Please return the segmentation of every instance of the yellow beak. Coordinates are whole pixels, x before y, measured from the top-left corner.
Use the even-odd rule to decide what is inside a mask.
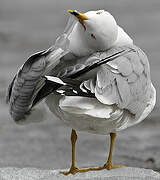
[[[88,20],[88,17],[85,15],[74,10],[75,11],[71,10],[68,10],[66,11],[73,15],[77,17],[79,21],[80,19],[81,21],[84,20]]]
[[[84,20],[88,20],[88,17],[87,16],[83,14],[78,12],[79,11],[73,10],[75,11],[71,10],[68,10],[66,11],[73,15],[77,18],[84,28],[86,31],[85,23],[84,25]]]

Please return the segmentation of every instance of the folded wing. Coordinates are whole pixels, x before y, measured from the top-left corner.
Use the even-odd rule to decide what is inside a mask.
[[[102,103],[108,105],[112,105],[116,104],[120,109],[125,109],[134,114],[138,118],[142,113],[146,107],[147,103],[150,99],[151,87],[150,73],[149,64],[147,57],[139,48],[134,46],[134,50],[126,53],[105,64],[101,65],[99,70],[96,76],[96,81],[97,82],[93,83],[93,79],[89,79],[88,81],[83,82],[83,84],[86,88],[95,93],[95,97]],[[106,55],[103,53],[103,57]]]

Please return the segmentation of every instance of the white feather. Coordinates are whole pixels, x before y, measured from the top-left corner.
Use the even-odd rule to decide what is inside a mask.
[[[67,84],[63,82],[60,78],[51,76],[44,76],[48,79],[47,80],[51,81],[64,85],[65,85]]]

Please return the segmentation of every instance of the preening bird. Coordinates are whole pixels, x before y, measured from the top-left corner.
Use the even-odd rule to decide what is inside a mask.
[[[12,118],[18,123],[27,121],[32,112],[32,108],[36,107],[44,99],[51,112],[64,122],[68,126],[72,128],[71,138],[72,148],[72,164],[70,170],[62,173],[66,175],[70,174],[74,174],[78,172],[86,172],[95,170],[110,169],[122,167],[112,164],[112,154],[116,133],[121,130],[139,123],[147,117],[154,107],[156,100],[156,91],[151,81],[149,63],[147,57],[143,51],[133,43],[133,41],[125,31],[117,24],[115,19],[109,12],[102,10],[90,11],[83,14],[75,10],[67,10],[72,15],[64,32],[56,41],[54,46],[49,49],[37,53],[33,55],[24,63],[15,76],[8,89],[7,101],[8,101]],[[98,168],[78,169],[75,163],[75,146],[77,138],[76,131],[84,131],[95,134],[105,135],[110,134],[110,151],[108,159],[104,165]]]

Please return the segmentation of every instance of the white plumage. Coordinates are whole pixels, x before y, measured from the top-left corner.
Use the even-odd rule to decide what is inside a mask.
[[[139,48],[133,44],[133,40],[129,36],[116,22],[113,16],[104,10],[92,11],[82,14],[76,11],[68,10],[73,16],[70,20],[64,32],[56,41],[55,45],[46,51],[42,51],[33,55],[24,63],[15,76],[8,89],[7,100],[9,104],[11,117],[18,123],[34,121],[38,112],[38,120],[43,119],[45,114],[43,109],[39,107],[32,113],[32,108],[37,106],[38,102],[42,105],[41,100],[45,100],[49,110],[67,125],[72,128],[71,138],[72,146],[72,164],[70,170],[62,173],[66,175],[70,174],[74,174],[78,172],[86,172],[94,170],[98,170],[118,168],[123,166],[116,166],[112,164],[112,155],[114,140],[116,136],[116,132],[136,124],[145,119],[152,110],[156,101],[156,91],[151,81],[150,74],[150,69],[148,59],[144,52]],[[110,133],[111,141],[108,159],[104,166],[96,168],[82,169],[78,169],[75,165],[75,144],[77,139],[77,135],[75,130],[106,135]]]
[[[136,124],[143,120],[151,111],[155,104],[156,95],[155,90],[152,84],[150,79],[149,66],[148,60],[145,54],[140,49],[133,45],[125,45],[123,49],[131,48],[134,50],[121,56],[106,64],[102,65],[95,71],[78,79],[82,81],[81,86],[84,85],[86,89],[94,93],[96,98],[83,97],[77,96],[63,96],[55,93],[50,95],[47,99],[47,104],[52,112],[57,115],[61,119],[63,119],[66,124],[71,127],[77,130],[100,134],[107,134],[111,132],[115,132]],[[100,54],[96,53],[90,57],[93,61],[101,58],[101,54],[105,59],[105,55],[107,55],[114,52],[112,48],[106,53]],[[81,64],[85,64],[88,59],[81,59]],[[68,67],[64,67],[66,70],[66,76],[67,74],[67,68],[71,69],[72,65]],[[123,47],[118,47],[114,49],[118,51]],[[79,60],[73,62],[73,64],[79,63]]]
[[[69,126],[76,130],[85,131],[100,134],[106,134],[124,129],[128,127],[136,124],[143,120],[151,111],[155,104],[156,96],[156,92],[151,82],[149,64],[147,57],[142,50],[134,45],[132,40],[122,28],[118,26],[112,15],[105,11],[92,11],[85,13],[89,20],[85,21],[86,29],[85,31],[80,23],[75,24],[72,32],[69,36],[70,42],[70,51],[77,56],[85,56],[97,51],[101,48],[101,50],[108,49],[107,51],[94,54],[90,57],[83,58],[77,57],[70,65],[66,64],[63,68],[58,70],[59,72],[66,70],[64,76],[67,76],[67,70],[78,65],[85,65],[92,60],[92,63],[98,59],[102,59],[109,55],[122,49],[131,49],[132,51],[120,56],[109,62],[101,66],[95,71],[89,74],[87,74],[79,78],[81,82],[81,86],[84,85],[86,89],[95,94],[95,98],[72,96],[60,96],[56,104],[54,99],[57,94],[50,95],[47,99],[47,103],[51,111],[56,114]],[[96,38],[98,32],[98,40],[95,40],[90,37],[90,33],[93,33]],[[65,60],[60,63],[65,65]],[[109,19],[107,22],[104,18]],[[102,12],[99,14],[96,12]]]
[[[140,122],[149,114],[155,105],[156,97],[156,92],[151,82],[150,75],[150,69],[148,59],[144,52],[133,44],[133,40],[129,36],[116,22],[113,16],[109,13],[103,10],[91,11],[84,13],[86,20],[80,22],[75,18],[71,17],[64,33],[56,41],[55,46],[46,51],[39,52],[28,59],[18,72],[10,86],[8,96],[8,100],[10,104],[10,112],[13,118],[18,122],[26,119],[30,111],[35,104],[48,95],[50,95],[45,99],[50,110],[61,119],[69,126],[77,130],[100,134],[106,134],[124,129]],[[110,61],[88,71],[75,78],[72,77],[87,67],[121,51],[125,51]],[[65,94],[67,83],[58,78],[69,78],[68,77],[78,82],[77,86],[82,92],[80,96],[75,88],[70,95]],[[44,74],[48,81],[55,83],[50,91],[50,84],[45,86]],[[87,93],[94,95],[94,98],[89,95],[86,96]],[[59,89],[62,85],[66,88]]]

